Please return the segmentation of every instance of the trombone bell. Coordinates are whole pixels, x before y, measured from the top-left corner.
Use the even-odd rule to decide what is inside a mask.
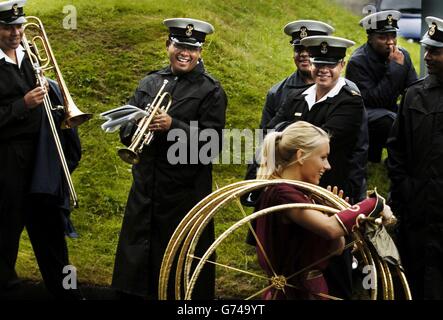
[[[92,118],[92,114],[90,113],[84,113],[81,111],[74,105],[75,106],[70,106],[66,108],[65,107],[66,112],[65,117],[61,125],[62,129],[74,128],[82,124]]]

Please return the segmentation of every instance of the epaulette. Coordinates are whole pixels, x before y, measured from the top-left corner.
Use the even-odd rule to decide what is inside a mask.
[[[204,73],[203,71],[203,75],[207,77],[209,79],[214,83],[216,83],[220,82],[211,75],[205,71]]]
[[[402,95],[405,95],[409,88],[424,81],[427,77],[426,75],[425,77],[418,79],[414,81],[404,88],[402,92]]]
[[[292,89],[289,91],[286,99],[288,100],[286,101],[293,100],[304,100],[305,95],[303,95],[301,94],[309,88],[307,87],[314,85],[312,84],[311,84],[304,87],[300,87]]]
[[[159,71],[163,69],[159,69],[157,70],[153,70],[147,73],[147,75],[151,75],[151,74],[159,72]]]
[[[427,76],[424,77],[419,79],[418,79],[415,81],[409,84],[405,89],[405,90],[410,87],[414,85],[424,81],[425,80]]]
[[[349,93],[354,96],[361,96],[360,90],[359,89],[357,85],[353,82],[347,79],[345,79],[346,85],[342,88],[345,90]]]

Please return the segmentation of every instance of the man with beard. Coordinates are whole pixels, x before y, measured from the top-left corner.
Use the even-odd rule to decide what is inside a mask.
[[[276,115],[278,110],[287,97],[290,91],[299,88],[312,84],[314,81],[311,74],[311,65],[309,53],[305,47],[300,44],[300,40],[308,36],[319,35],[329,35],[334,32],[334,28],[327,24],[319,21],[309,20],[299,20],[288,23],[284,28],[284,32],[288,35],[292,37],[290,43],[293,47],[294,53],[293,59],[297,69],[293,74],[276,84],[269,90],[262,113],[262,117],[260,125],[262,129],[266,128],[271,119]]]
[[[208,141],[213,145],[218,145],[217,153],[221,148],[222,130],[225,124],[225,114],[227,103],[227,97],[220,83],[206,72],[201,56],[202,47],[207,34],[213,33],[214,29],[212,25],[203,21],[185,18],[166,19],[164,23],[169,29],[169,37],[166,43],[166,49],[169,59],[169,66],[151,73],[141,81],[129,104],[145,109],[154,99],[166,80],[168,81],[164,91],[172,95],[172,103],[167,113],[162,111],[157,114],[148,129],[155,133],[152,143],[144,147],[139,162],[132,167],[133,181],[128,200],[117,250],[112,286],[121,293],[122,298],[157,298],[159,274],[165,249],[175,229],[189,210],[212,191],[212,165],[200,159],[191,162],[190,145],[198,141],[197,155],[206,142],[199,141],[200,130],[212,129],[217,132],[219,141]],[[215,273],[214,265],[207,264],[197,282],[192,299],[214,299]],[[196,255],[200,257],[214,238],[214,226],[212,221],[206,228],[197,246]],[[170,147],[177,143],[184,144],[188,153],[183,162],[173,163],[169,160]],[[135,125],[131,124],[121,128],[120,133],[123,144],[129,145],[135,129]],[[172,129],[184,135],[172,142],[168,134]],[[211,159],[218,154],[210,154]]]
[[[369,143],[368,160],[377,163],[381,161],[382,151],[387,139],[398,109],[397,100],[407,86],[418,79],[409,55],[406,50],[397,46],[397,22],[402,14],[394,9],[371,14],[362,19],[360,23],[367,32],[367,43],[357,49],[350,58],[346,72],[346,78],[354,82],[360,90],[368,115]]]
[[[421,42],[425,49],[424,59],[428,70],[429,75],[410,86],[407,90],[401,103],[398,115],[387,143],[388,155],[388,170],[391,181],[391,200],[394,211],[399,218],[399,232],[398,237],[399,247],[406,273],[414,299],[443,299],[443,191],[443,106],[442,102],[443,82],[443,19],[432,17],[426,17],[426,21],[429,27]]]

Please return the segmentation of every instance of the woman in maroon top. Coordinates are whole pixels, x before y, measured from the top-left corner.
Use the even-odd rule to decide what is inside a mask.
[[[319,211],[311,209],[289,209],[281,213],[269,214],[258,218],[256,228],[258,239],[262,244],[276,275],[283,275],[292,287],[285,286],[284,291],[273,287],[264,293],[264,299],[323,299],[328,293],[328,286],[322,272],[327,266],[327,261],[318,264],[296,277],[289,276],[335,251],[340,253],[344,246],[344,236],[352,231],[357,219],[360,214],[373,217],[382,216],[384,223],[392,219],[392,213],[389,207],[385,205],[383,199],[375,194],[375,197],[370,197],[356,205],[333,216],[329,216]],[[328,161],[329,149],[329,136],[324,130],[304,121],[299,121],[290,125],[283,132],[273,132],[267,135],[264,141],[262,153],[262,162],[257,174],[257,179],[284,179],[301,181],[318,185],[322,175],[331,168]],[[292,203],[313,203],[309,196],[292,185],[283,183],[277,185],[269,186],[261,195],[255,211],[278,205]],[[257,247],[258,260],[261,266],[271,278],[274,275],[261,250]]]

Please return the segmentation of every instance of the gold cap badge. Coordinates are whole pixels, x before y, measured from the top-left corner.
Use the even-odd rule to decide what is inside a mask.
[[[393,17],[390,13],[387,17],[388,23],[388,25],[392,26],[393,22]]]
[[[322,42],[321,45],[321,53],[323,54],[327,54],[328,50],[328,44],[326,42]]]
[[[187,29],[185,33],[186,33],[186,36],[191,37],[192,35],[192,31],[194,30],[194,26],[192,24],[188,24],[186,27],[186,29]]]
[[[307,28],[305,27],[301,27],[300,30],[300,38],[302,39],[308,36],[307,32]]]
[[[432,27],[431,25],[428,31],[429,36],[433,36],[435,33],[437,26],[435,23],[432,23]]]
[[[18,4],[14,4],[12,7],[13,13],[16,17],[19,13],[18,6]]]

